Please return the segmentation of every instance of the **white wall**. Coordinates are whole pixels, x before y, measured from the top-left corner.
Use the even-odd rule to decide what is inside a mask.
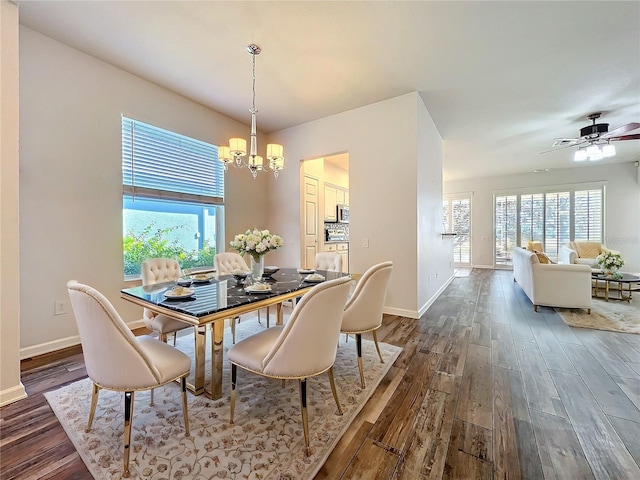
[[[428,141],[441,143],[433,131],[417,133],[418,127],[428,127],[426,110],[417,93],[411,93],[402,96],[287,129],[270,135],[270,140],[284,145],[288,164],[278,180],[269,184],[270,209],[268,223],[290,244],[295,244],[296,249],[274,252],[270,262],[283,265],[299,263],[300,239],[299,223],[290,222],[291,218],[300,218],[300,162],[305,159],[324,157],[340,152],[349,152],[350,230],[350,271],[363,272],[371,265],[387,260],[394,261],[394,269],[384,311],[416,318],[422,306],[418,304],[417,270],[424,276],[432,275],[431,291],[438,291],[446,281],[446,275],[435,278],[437,266],[429,264],[426,256],[418,260],[418,236],[425,233],[426,237],[421,236],[419,241],[431,244],[436,241],[427,231],[428,227],[419,227],[416,221],[430,203],[425,200],[418,203],[418,188],[428,187],[424,172],[431,169],[441,176],[441,145],[426,147]],[[441,190],[437,191],[433,198],[438,197],[438,212],[441,212]],[[370,243],[368,248],[361,246],[365,238]],[[422,120],[418,123],[418,110]]]
[[[26,396],[24,387],[20,381],[19,347],[20,327],[20,294],[19,231],[19,156],[18,151],[19,127],[19,47],[18,6],[5,0],[0,0],[0,7],[0,187],[0,406],[20,399]]]
[[[637,169],[633,163],[613,163],[586,167],[556,170],[545,174],[529,174],[484,178],[445,183],[444,188],[445,193],[450,194],[464,192],[472,192],[472,264],[476,266],[491,266],[493,257],[493,193],[500,190],[594,182],[606,182],[605,229],[605,244],[610,248],[620,251],[625,262],[624,271],[631,272],[640,272],[640,180]]]
[[[128,323],[142,318],[142,309],[120,299],[119,290],[128,285],[123,281],[122,228],[121,114],[215,144],[225,145],[232,136],[248,137],[249,128],[173,93],[66,46],[27,28],[20,27],[20,210],[21,332],[21,357],[26,357],[78,343],[76,324],[72,314],[53,316],[54,300],[68,300],[66,281],[73,279],[95,286],[108,297]],[[232,169],[227,173],[226,204],[226,243],[234,234],[256,225],[266,228],[266,183],[271,180],[264,176],[254,181],[247,170]]]

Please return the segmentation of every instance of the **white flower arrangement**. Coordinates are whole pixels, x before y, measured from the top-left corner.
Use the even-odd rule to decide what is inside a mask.
[[[235,235],[234,240],[230,241],[230,246],[236,250],[241,255],[249,253],[256,262],[264,255],[270,251],[278,249],[284,245],[283,240],[280,236],[270,233],[269,230],[262,230],[256,228],[248,229],[245,233]]]
[[[601,266],[602,270],[609,271],[617,270],[624,265],[624,261],[619,254],[608,251],[604,251],[596,257],[597,263]]]

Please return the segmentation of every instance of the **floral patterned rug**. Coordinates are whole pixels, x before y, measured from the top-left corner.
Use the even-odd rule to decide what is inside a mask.
[[[131,478],[146,479],[310,479],[315,475],[355,416],[359,412],[402,350],[398,347],[379,343],[385,363],[380,364],[373,342],[363,340],[363,360],[367,386],[364,391],[360,387],[354,338],[346,342],[342,335],[334,368],[336,384],[344,415],[338,417],[327,374],[308,379],[308,411],[312,453],[310,457],[305,456],[297,381],[287,381],[283,388],[280,380],[269,379],[238,369],[238,385],[234,426],[229,424],[229,369],[225,357],[223,398],[216,401],[188,394],[191,437],[185,438],[179,388],[178,384],[170,384],[155,390],[155,407],[149,407],[149,392],[136,393],[135,398],[130,461]],[[84,379],[44,395],[91,473],[97,479],[120,479],[122,470],[123,432],[123,394],[105,390],[101,391],[91,432],[85,432],[91,398],[91,381]],[[244,315],[236,333],[239,340],[264,328],[253,318]],[[189,354],[194,340],[190,335],[178,338],[177,347]],[[225,346],[232,344],[228,327],[225,332]]]

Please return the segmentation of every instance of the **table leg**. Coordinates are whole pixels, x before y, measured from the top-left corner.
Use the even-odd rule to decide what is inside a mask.
[[[188,389],[195,395],[201,395],[205,390],[205,361],[206,339],[206,325],[194,326],[195,348],[195,375],[194,384],[187,384]]]
[[[610,282],[609,281],[605,281],[606,286],[605,287],[605,298],[608,303],[609,300],[609,286]]]
[[[214,321],[211,325],[212,332],[211,353],[211,390],[206,392],[208,397],[212,399],[220,399],[222,395],[223,354],[224,321]]]
[[[283,304],[282,303],[278,303],[277,305],[276,303],[276,324],[279,325],[283,325],[283,312],[282,308]]]

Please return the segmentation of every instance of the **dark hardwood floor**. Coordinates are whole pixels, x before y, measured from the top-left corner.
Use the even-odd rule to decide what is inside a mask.
[[[375,479],[469,479],[473,478],[546,479],[640,479],[640,335],[569,328],[551,308],[540,308],[537,314],[508,271],[474,270],[469,277],[456,278],[420,321],[387,315],[377,337],[382,341],[405,348],[316,477],[320,479],[358,478]],[[84,479],[90,476],[41,393],[86,376],[81,353],[56,356],[48,363],[24,362],[23,382],[30,397],[1,409],[0,478]]]

